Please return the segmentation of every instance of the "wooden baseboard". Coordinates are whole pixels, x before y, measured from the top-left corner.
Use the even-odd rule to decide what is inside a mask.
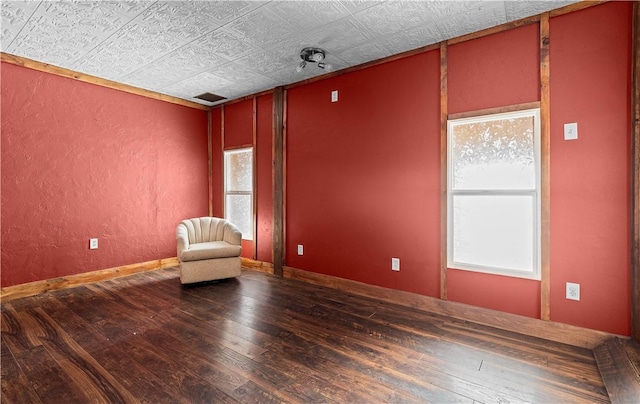
[[[283,277],[298,280],[392,303],[452,317],[527,335],[589,349],[593,349],[602,344],[616,335],[604,332],[561,323],[536,319],[527,317],[440,299],[408,292],[386,288],[289,267],[284,267]]]
[[[253,270],[270,274],[274,274],[274,268],[272,263],[269,263],[246,258],[242,258],[242,267],[244,268]]]
[[[0,302],[4,303],[13,300],[21,298],[40,294],[49,291],[64,289],[82,285],[126,276],[141,272],[150,271],[179,265],[176,257],[170,258],[162,259],[116,267],[74,275],[16,285],[3,288],[0,289]]]

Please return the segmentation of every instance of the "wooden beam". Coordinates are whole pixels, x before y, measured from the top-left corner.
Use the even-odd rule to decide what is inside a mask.
[[[540,239],[541,247],[541,319],[550,321],[550,197],[550,83],[549,48],[550,44],[549,29],[549,13],[543,13],[540,19],[540,85],[541,93],[540,110],[541,132],[541,231]]]
[[[632,195],[631,206],[632,210],[631,259],[631,301],[632,335],[635,340],[640,343],[640,2],[634,2],[633,10],[632,75],[632,121],[631,131],[632,155],[631,159],[632,169],[631,177]]]
[[[256,195],[257,185],[257,155],[258,157],[257,148],[257,97],[253,96],[252,113],[252,129],[253,165],[253,193],[252,197],[253,203],[253,255],[252,253],[253,260],[257,260],[257,248],[258,244],[257,233],[257,199]]]
[[[448,114],[448,119],[451,120],[467,118],[471,117],[503,113],[533,109],[540,108],[540,102],[536,101],[537,102],[532,102],[512,105],[500,107],[490,108],[480,110],[470,111],[452,114]]]
[[[440,178],[441,192],[440,205],[441,209],[441,218],[440,225],[441,229],[440,274],[440,298],[444,300],[448,300],[447,289],[447,256],[448,224],[447,217],[448,213],[447,180],[448,165],[447,156],[447,130],[448,108],[448,86],[447,77],[448,73],[447,66],[448,59],[447,54],[447,42],[442,42],[440,46],[440,118],[441,122],[440,141],[440,150],[441,174]]]
[[[141,96],[201,110],[208,111],[211,107],[175,97],[148,90],[143,89],[90,75],[63,68],[22,57],[1,52],[0,55],[0,61],[15,65],[76,80]]]
[[[283,276],[284,254],[284,149],[284,87],[276,87],[273,98],[273,126],[272,130],[273,140],[273,243],[273,258],[274,274],[277,276]]]
[[[440,299],[399,290],[386,288],[290,267],[284,267],[284,277],[322,286],[403,306],[452,317],[522,334],[585,348],[593,349],[616,335],[600,331],[522,316]]]
[[[100,270],[79,274],[11,286],[0,289],[0,301],[3,303],[20,298],[37,295],[49,291],[71,288],[82,285],[131,275],[136,273],[177,266],[179,263],[176,257],[161,259],[121,266]]]

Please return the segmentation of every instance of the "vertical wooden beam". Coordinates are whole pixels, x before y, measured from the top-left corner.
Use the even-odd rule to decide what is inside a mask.
[[[631,177],[632,195],[631,207],[632,211],[631,258],[631,307],[632,337],[640,344],[640,3],[635,1],[633,6],[632,49],[632,121],[632,162],[632,173]]]
[[[252,129],[253,133],[252,143],[253,147],[253,198],[252,196],[253,204],[253,254],[252,256],[254,260],[257,260],[257,249],[258,245],[257,232],[257,184],[257,155],[258,157],[257,148],[257,96],[253,96],[253,111],[252,115],[253,123]]]
[[[207,113],[208,125],[207,129],[208,149],[207,148],[208,154],[208,215],[213,217],[213,151],[212,128],[212,110],[210,109]]]
[[[447,71],[447,49],[448,51],[446,40],[440,43],[440,115],[441,123],[440,144],[441,174],[440,178],[441,184],[441,197],[440,201],[441,211],[441,234],[440,271],[440,298],[444,300],[448,300],[447,291],[447,241],[448,237],[447,220],[448,201],[447,194],[447,169],[448,165],[447,156],[447,136],[448,102]]]
[[[541,239],[541,319],[550,321],[550,204],[550,87],[550,71],[549,52],[550,48],[549,25],[549,12],[541,14],[540,20],[540,80],[541,98],[540,107],[541,141]]]
[[[273,99],[273,202],[273,255],[274,275],[283,277],[284,254],[284,87],[277,87],[274,92]]]

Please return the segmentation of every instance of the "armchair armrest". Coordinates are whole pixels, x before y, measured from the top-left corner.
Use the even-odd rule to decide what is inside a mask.
[[[188,249],[190,245],[187,231],[186,226],[182,225],[178,225],[176,232],[177,250],[177,256],[180,257],[182,251]]]
[[[223,234],[223,240],[230,244],[235,245],[241,245],[242,234],[236,226],[231,223],[226,222]]]

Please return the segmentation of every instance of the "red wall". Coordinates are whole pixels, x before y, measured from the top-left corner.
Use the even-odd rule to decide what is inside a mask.
[[[297,87],[288,90],[286,169],[286,265],[302,269],[430,296],[438,297],[440,240],[439,63],[437,50]],[[613,2],[551,19],[551,320],[627,335],[630,333],[629,207],[631,3]],[[452,113],[540,101],[538,23],[450,46],[448,50],[448,110]],[[448,271],[449,300],[540,318],[540,281],[453,270]],[[579,282],[583,289],[580,303],[564,299],[565,282]],[[562,141],[562,124],[578,121],[580,140]],[[401,272],[390,271],[390,257],[401,258]],[[330,103],[330,91],[339,90],[339,103]],[[304,244],[304,256],[297,256],[296,245]]]
[[[551,226],[551,320],[627,335],[630,333],[630,195],[630,133],[631,45],[632,2],[613,2],[575,13],[553,18],[550,23],[551,48]],[[565,282],[581,283],[581,302],[565,300]],[[571,141],[563,141],[563,124],[577,121],[579,138]]]
[[[257,227],[256,237],[255,241],[243,240],[243,257],[266,262],[272,262],[272,230],[273,224],[272,175],[272,132],[273,98],[270,93],[256,98],[256,145],[253,138],[254,100],[250,99],[227,105],[223,108],[218,106],[212,110],[213,122],[212,138],[213,142],[214,186],[214,216],[224,217],[224,190],[223,155],[222,150],[234,149],[253,145],[256,171],[256,188],[255,192],[256,208],[255,216]],[[224,136],[221,130],[224,125]]]
[[[448,110],[450,114],[536,101],[540,101],[539,90],[539,32],[537,23],[522,27],[460,43],[448,47]]]
[[[20,67],[2,62],[2,130],[2,231],[2,287],[162,258],[176,257],[175,228],[181,219],[207,214],[207,117],[205,111],[179,106]],[[90,237],[99,237],[99,249],[88,249]]]
[[[224,109],[224,150],[236,149],[253,145],[253,99],[243,101],[227,105]],[[254,258],[255,241],[242,239],[242,256],[246,258]]]
[[[224,217],[224,178],[222,133],[222,108],[218,107],[211,110],[212,128],[212,166],[213,206],[213,217]]]
[[[439,296],[440,207],[439,88],[439,51],[434,51],[346,74],[289,90],[287,99],[286,224],[286,265],[311,271],[432,296]],[[391,271],[391,257],[401,258],[400,272]],[[339,90],[339,102],[331,103],[331,90]],[[304,244],[304,256],[297,256],[297,244]]]
[[[539,101],[539,31],[537,23],[515,29],[450,46],[448,50],[448,103],[449,113],[457,113],[531,102]],[[538,281],[451,269],[447,273],[448,289],[448,296],[450,300],[533,317],[540,317],[540,281]]]

